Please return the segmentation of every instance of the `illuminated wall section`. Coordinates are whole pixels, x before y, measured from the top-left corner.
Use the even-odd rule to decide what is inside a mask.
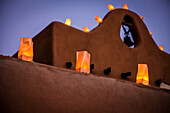
[[[18,58],[26,61],[33,61],[33,45],[32,38],[21,38],[20,43],[20,45],[18,53]]]
[[[76,71],[85,73],[89,74],[90,72],[90,54],[86,51],[80,51],[76,53]]]

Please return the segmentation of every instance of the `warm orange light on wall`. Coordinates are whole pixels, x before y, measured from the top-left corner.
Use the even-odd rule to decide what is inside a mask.
[[[18,58],[24,60],[29,61],[33,61],[33,45],[32,38],[21,38],[20,43],[20,45],[18,53]]]
[[[159,49],[163,51],[163,46],[161,45],[160,44]]]
[[[127,4],[123,4],[123,9],[128,9],[128,8]]]
[[[140,16],[141,20],[143,20],[143,16]]]
[[[90,31],[87,26],[85,26],[82,28],[84,31],[85,32],[90,32]]]
[[[69,26],[71,25],[71,19],[66,19],[65,24]]]
[[[102,23],[104,21],[98,16],[96,16],[95,19],[98,23]]]
[[[136,83],[141,83],[145,85],[149,85],[149,80],[148,69],[147,64],[138,64],[138,71],[136,79]]]
[[[114,6],[110,4],[107,5],[110,11],[114,10]]]
[[[89,74],[90,72],[90,54],[86,51],[80,51],[76,53],[76,71],[85,73]]]

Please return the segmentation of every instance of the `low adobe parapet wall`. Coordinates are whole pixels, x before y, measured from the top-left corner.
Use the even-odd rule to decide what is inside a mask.
[[[13,58],[1,56],[0,57],[0,105],[1,107],[0,112],[5,113],[69,113],[107,113],[165,113],[170,113],[170,91],[150,86],[146,86],[126,81],[110,78],[100,77],[90,74],[91,75],[83,74],[78,72],[56,67],[37,63],[33,62],[28,62]]]

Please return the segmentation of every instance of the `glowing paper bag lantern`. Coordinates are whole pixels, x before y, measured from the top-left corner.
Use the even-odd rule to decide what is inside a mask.
[[[136,83],[141,83],[145,85],[149,85],[149,80],[148,69],[147,64],[138,64],[138,71],[136,79]]]
[[[149,33],[152,37],[152,32],[150,32]]]
[[[128,9],[128,8],[127,4],[123,4],[123,9]]]
[[[76,53],[76,71],[85,73],[89,74],[90,72],[90,54],[86,51],[80,51]]]
[[[18,53],[18,58],[26,61],[33,61],[33,45],[32,38],[21,38],[20,43],[20,45]]]
[[[85,32],[90,32],[87,26],[85,26],[82,28],[84,31]]]
[[[163,51],[163,46],[161,45],[160,44],[159,49]]]
[[[107,5],[110,11],[114,10],[114,6],[110,4]]]
[[[66,19],[65,24],[69,26],[71,25],[71,19]]]
[[[141,20],[143,20],[143,18],[144,17],[140,16]]]
[[[98,16],[96,16],[95,19],[98,23],[102,23],[104,21]]]

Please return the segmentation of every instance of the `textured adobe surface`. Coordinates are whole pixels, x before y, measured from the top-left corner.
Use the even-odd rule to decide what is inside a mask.
[[[170,113],[170,91],[161,89],[149,86],[145,86],[138,84],[126,81],[119,80],[111,78],[100,77],[92,75],[93,74],[88,75],[84,74],[78,72],[56,67],[32,62],[28,62],[13,58],[6,57],[0,56],[0,104],[1,108],[0,111],[2,113]]]
[[[63,24],[59,22],[53,22],[46,28],[41,32],[33,38],[34,42],[34,61],[47,64],[53,65],[57,67],[61,67],[65,68],[65,62],[72,62],[73,64],[72,69],[75,71],[76,51],[87,50],[91,55],[91,62],[95,67],[92,73],[101,76],[105,76],[103,72],[106,68],[111,67],[112,72],[106,77],[116,78],[120,79],[121,73],[132,72],[132,76],[128,77],[127,80],[135,82],[135,80],[137,73],[138,64],[148,64],[150,81],[150,85],[155,85],[155,80],[162,79],[166,83],[170,84],[170,55],[160,50],[159,49],[150,35],[147,28],[143,22],[137,14],[128,10],[120,9],[115,9],[107,14],[103,20],[103,23],[100,24],[89,33],[84,33],[84,32],[69,26]],[[136,47],[134,48],[130,48],[123,43],[120,37],[120,30],[122,22],[124,17],[128,17],[132,19],[132,35],[133,35]]]

